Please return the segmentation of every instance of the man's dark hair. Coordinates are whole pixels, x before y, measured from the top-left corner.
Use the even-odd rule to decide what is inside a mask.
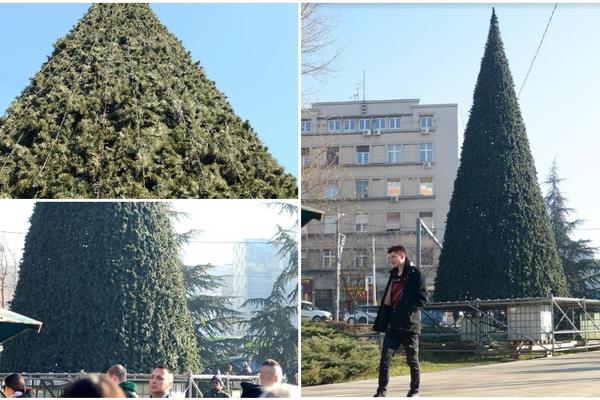
[[[163,369],[165,370],[172,375],[173,375],[173,373],[172,369],[162,364],[155,364],[152,369]]]
[[[122,365],[121,364],[117,364],[112,366],[107,370],[107,374],[110,375],[114,376],[120,381],[118,382],[122,382],[126,381],[127,377],[127,372],[126,368]]]
[[[391,254],[393,252],[402,252],[405,254],[406,254],[406,250],[404,246],[400,245],[395,245],[388,248],[387,253],[387,254]]]
[[[90,397],[99,398],[124,398],[125,396],[121,388],[104,376],[92,375],[80,379],[68,385],[63,392],[61,397],[68,398],[86,398]]]
[[[276,361],[272,359],[268,359],[262,363],[261,366],[261,367],[264,366],[279,367],[281,368],[280,364]]]
[[[19,391],[24,393],[26,389],[25,382],[25,381],[21,374],[15,373],[12,374],[7,376],[4,380],[4,385],[8,387],[9,387],[15,391]]]

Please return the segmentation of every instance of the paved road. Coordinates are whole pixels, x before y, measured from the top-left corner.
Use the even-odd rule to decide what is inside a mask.
[[[421,378],[421,396],[443,397],[474,396],[486,397],[515,396],[559,396],[563,397],[600,396],[600,351],[592,351],[585,353],[579,353],[546,358],[448,370],[439,372],[422,373]],[[377,380],[367,380],[302,388],[302,397],[371,397],[377,388]],[[410,380],[407,375],[391,378],[387,396],[401,397],[406,395]]]

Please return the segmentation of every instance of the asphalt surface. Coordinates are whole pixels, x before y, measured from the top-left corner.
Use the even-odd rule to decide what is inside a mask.
[[[568,354],[545,358],[455,369],[421,374],[421,397],[497,397],[510,396],[533,397],[539,396],[548,397],[561,397],[600,396],[600,351],[591,351],[584,353]],[[377,389],[377,379],[307,387],[302,387],[302,397],[372,397]],[[403,397],[409,389],[410,376],[391,377],[387,397]]]

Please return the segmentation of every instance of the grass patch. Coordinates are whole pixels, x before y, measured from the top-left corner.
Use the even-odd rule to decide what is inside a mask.
[[[308,386],[377,378],[380,355],[379,343],[356,338],[325,324],[306,322],[302,322],[302,385]],[[420,359],[421,372],[430,372],[510,361],[513,359],[505,356],[479,355],[472,353],[442,353],[420,352]],[[394,376],[409,374],[409,369],[406,364],[404,354],[399,354],[393,358],[390,374]]]

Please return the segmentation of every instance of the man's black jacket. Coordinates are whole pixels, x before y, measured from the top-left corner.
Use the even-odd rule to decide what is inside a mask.
[[[386,332],[389,325],[393,330],[404,330],[416,333],[421,333],[420,310],[427,301],[427,292],[425,279],[419,270],[410,264],[410,261],[406,258],[405,265],[401,277],[404,281],[404,287],[401,298],[394,308],[384,303],[388,293],[391,288],[391,282],[397,275],[397,269],[391,269],[390,276],[386,288],[383,295],[373,327],[373,331]]]

